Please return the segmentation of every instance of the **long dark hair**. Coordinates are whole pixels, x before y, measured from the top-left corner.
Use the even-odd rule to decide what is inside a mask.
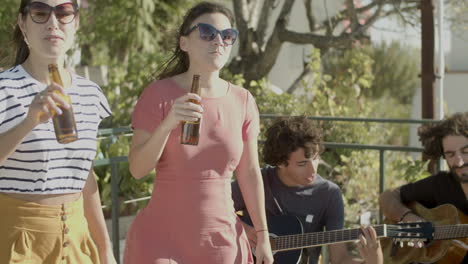
[[[14,65],[18,65],[23,63],[28,57],[30,53],[28,46],[25,41],[24,37],[18,24],[17,24],[14,31],[13,36],[13,43],[15,47],[16,45],[16,55],[14,63]],[[27,14],[26,10],[26,6],[33,0],[21,0],[20,6],[17,14],[21,14],[23,20],[26,19]],[[78,6],[76,0],[72,0],[71,2]]]
[[[16,24],[15,29],[13,35],[13,42],[16,47],[16,57],[14,63],[14,65],[22,64],[28,57],[29,55],[29,49],[24,39],[24,37],[18,24]],[[27,17],[26,6],[33,0],[21,0],[20,6],[17,14],[21,14],[23,20]]]
[[[234,16],[231,10],[222,5],[217,3],[205,2],[201,2],[194,6],[188,11],[184,17],[183,22],[178,31],[175,37],[176,46],[172,55],[164,64],[162,64],[160,72],[157,76],[158,79],[162,79],[170,77],[187,71],[189,67],[190,63],[187,53],[181,50],[179,45],[179,41],[181,36],[186,36],[188,32],[193,21],[202,15],[216,13],[220,13],[226,16],[229,20],[232,26],[234,23]]]

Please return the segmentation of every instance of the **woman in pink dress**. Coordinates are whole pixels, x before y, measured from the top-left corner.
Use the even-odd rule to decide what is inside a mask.
[[[259,132],[259,115],[254,99],[248,91],[220,78],[219,73],[228,60],[233,45],[237,37],[237,30],[232,28],[234,20],[231,11],[218,4],[203,2],[189,10],[179,31],[178,44],[173,55],[156,81],[147,86],[135,107],[132,119],[134,134],[129,156],[131,174],[138,179],[143,177],[156,167],[155,182],[151,200],[146,208],[139,213],[128,233],[124,260],[126,264],[196,263],[215,264],[253,263],[248,241],[239,219],[235,215],[231,194],[230,182],[235,170],[257,234],[256,257],[258,263],[272,263],[273,259],[269,242],[264,206],[264,194],[257,153],[257,136]],[[197,146],[180,144],[181,121],[194,121],[201,117],[200,139]],[[200,75],[201,97],[189,92],[194,74]],[[200,101],[202,106],[190,103],[189,99]]]

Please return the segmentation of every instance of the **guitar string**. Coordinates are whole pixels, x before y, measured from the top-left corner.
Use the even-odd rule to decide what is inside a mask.
[[[309,245],[318,244],[329,244],[335,242],[341,242],[357,240],[361,233],[360,229],[349,229],[345,230],[337,230],[311,233],[295,235],[289,235],[272,238],[275,242],[276,248],[278,250],[290,248],[297,248],[304,247]],[[373,226],[376,230],[378,237],[383,236],[383,225]]]

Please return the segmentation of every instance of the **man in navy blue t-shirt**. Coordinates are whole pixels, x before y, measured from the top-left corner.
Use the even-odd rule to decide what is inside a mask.
[[[296,216],[301,222],[305,233],[332,230],[343,229],[344,219],[344,208],[341,191],[336,184],[321,177],[317,172],[320,159],[320,154],[323,150],[322,132],[306,117],[294,117],[276,121],[267,131],[263,152],[263,158],[266,164],[274,165],[262,168],[262,173],[264,185],[267,216],[284,215]],[[367,241],[361,247],[361,252],[367,263],[382,263],[380,245],[375,236],[375,230],[368,227],[365,231]],[[345,244],[334,244],[330,246],[330,263],[363,263],[359,260],[354,260],[347,252]],[[245,211],[246,207],[242,197],[238,183],[235,180],[232,184],[232,195],[236,211]],[[307,249],[302,263],[317,264],[321,247],[312,247]],[[255,230],[251,230],[246,226],[247,233],[253,244]]]

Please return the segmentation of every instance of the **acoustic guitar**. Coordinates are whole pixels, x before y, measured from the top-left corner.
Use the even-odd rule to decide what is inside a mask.
[[[431,241],[424,248],[417,248],[406,245],[398,245],[390,239],[381,239],[381,243],[384,255],[384,263],[393,264],[407,264],[412,262],[421,263],[454,264],[461,264],[468,250],[468,221],[468,217],[458,210],[455,206],[448,204],[442,205],[432,209],[428,209],[418,203],[413,203],[408,206],[414,213],[427,220],[433,223],[434,227],[434,233]]]
[[[270,235],[270,241],[274,257],[274,264],[292,264],[300,262],[302,252],[302,248],[357,241],[361,232],[359,228],[355,229],[347,229],[319,232],[304,233],[302,224],[297,217],[291,216],[281,216],[267,217],[267,222]],[[422,240],[423,241],[432,238],[433,228],[431,222],[422,222],[420,223],[386,224],[373,226],[376,231],[378,237],[388,237],[400,241],[406,241],[410,239]],[[252,225],[251,221],[246,217],[240,218],[248,224]]]

